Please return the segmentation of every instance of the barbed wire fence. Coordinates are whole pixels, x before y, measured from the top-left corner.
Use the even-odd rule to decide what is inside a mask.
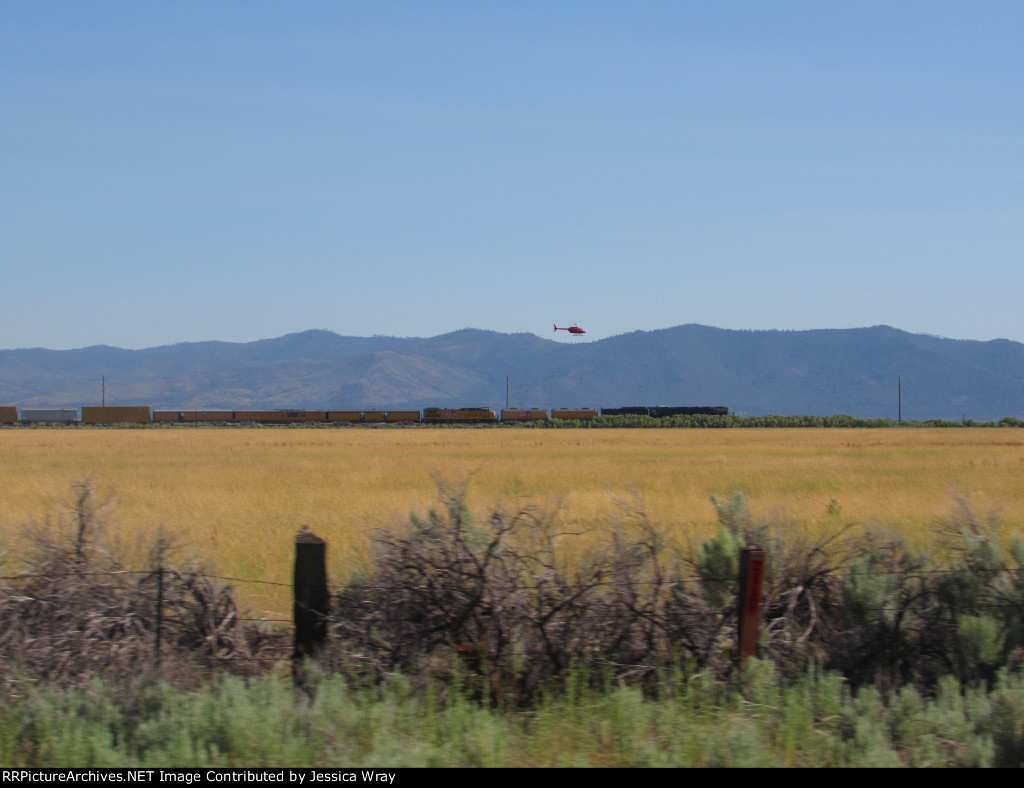
[[[305,663],[328,652],[333,642],[358,642],[363,651],[387,651],[396,661],[409,655],[397,641],[404,636],[463,655],[478,674],[498,674],[497,658],[520,664],[532,656],[525,646],[513,644],[505,622],[495,624],[501,602],[481,585],[481,567],[466,557],[461,577],[437,579],[407,566],[405,597],[387,601],[396,591],[395,580],[354,582],[332,592],[328,582],[325,541],[304,528],[297,534],[292,582],[181,570],[161,560],[149,569],[96,569],[84,561],[0,576],[0,649],[7,661],[45,679],[79,675],[104,668],[103,660],[128,666],[149,663],[155,675],[184,654],[203,665],[253,675],[290,664],[296,685],[306,683]],[[679,565],[660,573],[629,576],[612,567],[580,580],[536,575],[529,583],[505,580],[499,591],[510,598],[529,593],[545,599],[546,611],[529,613],[549,653],[589,643],[583,638],[572,641],[563,630],[590,621],[581,611],[585,604],[595,603],[596,614],[626,611],[631,621],[608,637],[649,637],[660,628],[670,635],[687,632],[686,615],[717,617],[705,626],[727,662],[752,656],[795,615],[798,602],[806,604],[800,625],[809,634],[825,615],[805,588],[750,589],[749,573],[726,576],[686,572]],[[962,617],[995,614],[1024,631],[1024,567],[964,565],[955,567],[877,566],[862,570],[848,564],[832,574],[835,583],[881,585],[889,590],[859,604],[859,627],[880,641],[893,640],[900,624],[888,623],[917,605],[934,615],[944,615],[941,605],[956,607],[954,599],[942,595],[955,585],[972,584],[985,589],[955,613]],[[236,606],[234,584],[292,589],[292,617],[247,616]],[[626,676],[652,651],[639,649],[614,657]],[[719,604],[698,599],[700,590],[721,586],[724,591]],[[565,614],[561,632],[544,630],[548,623]],[[418,598],[431,601],[432,609],[411,603]],[[597,596],[603,592],[613,597],[618,608]],[[915,638],[935,637],[920,626]],[[774,557],[761,551],[767,567]],[[746,644],[735,640],[746,631]],[[363,652],[356,658],[371,662]]]

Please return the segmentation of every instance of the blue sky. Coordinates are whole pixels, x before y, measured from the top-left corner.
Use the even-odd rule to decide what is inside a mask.
[[[39,2],[0,0],[0,347],[72,348],[101,343],[131,348],[200,340],[250,341],[318,327],[349,335],[433,336],[466,327],[570,339],[550,326],[580,323],[590,339],[692,323],[739,329],[847,328],[880,324],[956,338],[1024,340],[1024,3],[916,1],[522,2]]]

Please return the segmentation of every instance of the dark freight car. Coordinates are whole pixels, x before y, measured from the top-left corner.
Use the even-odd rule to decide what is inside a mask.
[[[677,415],[728,415],[728,408],[723,406],[676,407],[655,406],[648,409],[651,417],[658,418]]]

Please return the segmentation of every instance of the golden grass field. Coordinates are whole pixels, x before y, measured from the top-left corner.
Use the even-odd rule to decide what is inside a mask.
[[[425,513],[438,502],[437,476],[453,481],[472,475],[467,501],[481,518],[498,505],[555,508],[568,530],[599,528],[617,516],[619,501],[640,500],[650,519],[679,539],[693,539],[714,532],[717,517],[710,496],[743,492],[756,519],[782,515],[800,528],[819,529],[850,523],[856,528],[880,523],[924,544],[934,524],[953,510],[953,494],[966,495],[980,514],[998,511],[1007,533],[1024,525],[1024,432],[1010,429],[456,429],[288,428],[48,429],[0,428],[0,533],[3,549],[17,556],[19,525],[56,517],[70,499],[71,485],[92,478],[101,499],[109,499],[107,532],[128,550],[162,528],[182,546],[179,556],[194,555],[217,574],[290,583],[295,532],[304,524],[327,540],[331,582],[341,583],[366,555],[372,530],[408,520],[409,512]],[[287,588],[238,584],[239,594],[251,612],[274,616],[288,613]]]

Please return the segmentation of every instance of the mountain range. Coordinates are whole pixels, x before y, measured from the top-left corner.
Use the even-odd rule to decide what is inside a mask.
[[[29,407],[74,407],[86,404],[147,404],[155,409],[338,408],[506,407],[619,407],[628,405],[723,406],[740,415],[838,414],[910,420],[990,420],[1024,415],[1024,344],[1002,339],[989,341],[957,340],[906,332],[890,327],[780,331],[730,330],[691,324],[653,331],[638,331],[597,341],[556,342],[530,333],[508,334],[470,328],[430,338],[349,337],[318,329],[247,343],[193,342],[136,350],[101,345],[72,350],[22,349],[0,350],[0,403]]]

